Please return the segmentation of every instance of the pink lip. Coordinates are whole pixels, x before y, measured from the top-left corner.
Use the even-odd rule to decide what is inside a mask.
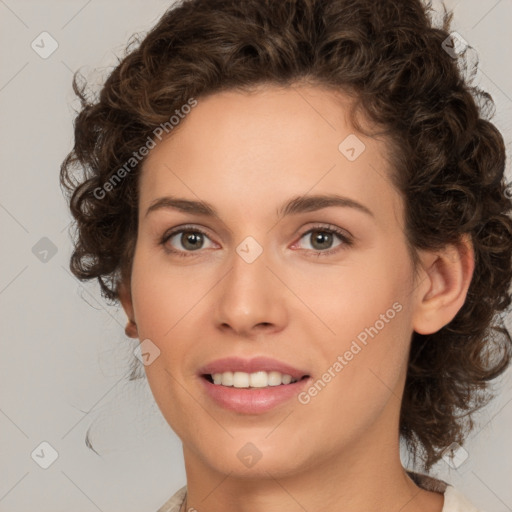
[[[218,405],[226,409],[245,414],[257,414],[266,412],[295,397],[310,382],[311,378],[301,378],[308,375],[306,371],[299,370],[276,360],[264,357],[259,357],[248,360],[237,358],[228,358],[217,360],[201,368],[200,373],[202,386],[208,396]],[[222,373],[227,371],[240,371],[248,373],[253,373],[259,371],[278,371],[284,374],[291,375],[293,379],[302,379],[287,385],[271,386],[264,388],[237,388],[217,385],[204,378],[204,375],[209,375],[215,373]]]
[[[266,412],[295,397],[308,385],[311,377],[286,385],[282,385],[263,388],[236,388],[213,384],[204,378],[200,379],[206,393],[216,404],[226,409],[240,413],[247,414],[258,414]]]

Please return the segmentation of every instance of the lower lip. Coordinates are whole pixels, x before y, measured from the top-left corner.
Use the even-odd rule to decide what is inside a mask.
[[[256,414],[266,412],[280,405],[297,396],[301,389],[305,387],[311,378],[309,377],[290,384],[260,388],[238,388],[219,385],[212,383],[205,378],[201,377],[202,384],[209,397],[217,404],[224,408],[229,410],[247,414]]]

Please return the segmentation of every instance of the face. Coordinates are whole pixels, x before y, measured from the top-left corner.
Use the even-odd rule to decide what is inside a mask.
[[[152,392],[166,420],[182,440],[187,460],[224,473],[285,475],[319,466],[342,455],[355,457],[386,442],[394,444],[398,437],[398,417],[412,327],[413,270],[405,242],[402,199],[391,183],[387,142],[355,134],[347,118],[348,98],[314,87],[287,88],[267,87],[251,93],[225,92],[202,98],[176,131],[152,150],[145,161],[140,180],[139,226],[131,279],[130,308],[141,340],[149,340],[150,353],[159,354],[145,369]]]

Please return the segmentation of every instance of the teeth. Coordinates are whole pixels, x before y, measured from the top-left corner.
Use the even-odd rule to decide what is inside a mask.
[[[231,386],[238,388],[259,388],[271,386],[277,386],[283,384],[289,384],[296,381],[290,375],[281,373],[277,371],[272,371],[268,372],[264,371],[259,371],[254,373],[238,372],[232,372],[229,371],[221,373],[214,373],[211,376],[215,385]]]
[[[233,377],[233,386],[237,388],[245,388],[249,387],[250,375],[246,373],[240,372],[234,372]]]

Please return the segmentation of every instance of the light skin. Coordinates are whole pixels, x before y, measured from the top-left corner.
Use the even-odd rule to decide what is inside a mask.
[[[391,183],[387,141],[357,134],[366,149],[352,162],[337,147],[354,130],[347,116],[348,98],[315,86],[280,87],[264,86],[251,93],[228,91],[203,98],[172,135],[157,145],[145,160],[140,179],[139,224],[132,273],[119,290],[121,302],[130,322],[127,333],[142,340],[149,339],[160,349],[160,356],[144,369],[159,409],[183,443],[188,493],[187,506],[202,512],[339,511],[342,502],[344,511],[441,512],[443,495],[419,489],[406,475],[399,459],[398,421],[411,335],[433,333],[451,321],[464,302],[475,265],[469,241],[434,252],[420,251],[421,266],[415,276],[404,233],[404,212],[401,196]],[[218,358],[268,356],[305,370],[316,381],[348,350],[358,334],[381,318],[397,302],[403,307],[306,406],[294,398],[263,414],[241,414],[219,407],[202,390],[198,368]],[[291,198],[335,193],[353,200],[372,212],[349,206],[332,206],[278,217],[277,210]],[[161,206],[148,209],[164,196],[208,202],[217,212],[211,216]],[[198,228],[206,233],[192,249],[180,232],[161,244],[163,234],[187,224],[186,233]],[[235,250],[250,235],[264,251],[249,264]],[[247,442],[256,446],[262,458],[249,468],[236,455]],[[335,235],[321,243],[311,230],[322,233],[329,226],[341,229],[353,241],[350,245]],[[165,247],[185,254],[183,258]]]

